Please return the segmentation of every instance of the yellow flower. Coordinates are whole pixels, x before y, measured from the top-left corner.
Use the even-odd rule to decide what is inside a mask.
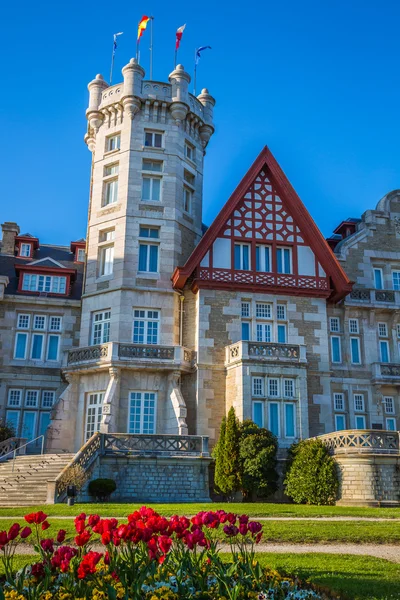
[[[25,600],[25,597],[14,590],[10,590],[12,591],[5,591],[4,594],[5,600]]]

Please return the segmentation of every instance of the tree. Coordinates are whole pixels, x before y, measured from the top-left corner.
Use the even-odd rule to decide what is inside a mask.
[[[225,496],[225,485],[224,470],[225,448],[226,417],[224,416],[221,423],[219,438],[213,452],[213,456],[215,460],[215,470],[214,481],[216,488],[216,492],[221,493]]]
[[[235,409],[231,407],[228,413],[226,425],[225,435],[224,468],[224,473],[226,485],[226,493],[230,496],[240,489],[240,475],[239,471],[240,467],[239,452],[239,439],[240,437],[238,421],[235,413]]]
[[[278,447],[277,439],[271,432],[264,428],[260,428],[250,420],[243,422],[240,427],[240,443],[239,447],[241,488],[245,499],[250,500],[257,496],[262,497],[266,497],[275,492],[278,488],[277,484],[279,477],[276,468],[276,455]]]
[[[327,447],[319,439],[312,439],[301,441],[291,448],[290,457],[291,463],[288,468],[285,480],[286,494],[293,499],[295,503],[300,503],[322,505],[334,504],[337,496],[338,486],[338,477],[334,460],[329,454]]]
[[[6,440],[10,438],[15,437],[15,430],[14,426],[10,423],[5,423],[4,421],[0,420],[0,442],[6,441]]]

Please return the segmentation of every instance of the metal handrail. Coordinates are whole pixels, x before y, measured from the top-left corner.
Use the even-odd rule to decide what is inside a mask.
[[[39,454],[43,455],[44,451],[44,446],[45,436],[41,435],[20,446],[2,456],[2,459],[11,454],[13,454],[13,461],[12,472],[14,472],[15,463],[16,455],[17,451],[27,446],[33,442],[41,438],[42,438],[41,449],[41,453]]]

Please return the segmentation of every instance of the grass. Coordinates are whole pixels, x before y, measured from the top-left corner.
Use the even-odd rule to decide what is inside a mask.
[[[310,543],[353,543],[400,544],[400,522],[374,522],[364,521],[342,522],[322,522],[318,521],[308,522],[291,520],[293,521],[269,521],[263,523],[263,542]],[[53,537],[61,529],[65,529],[70,537],[76,535],[72,519],[53,519],[49,516],[50,527],[44,536]],[[7,529],[14,523],[15,519],[5,519],[0,521],[0,530]],[[23,518],[18,518],[16,522],[24,523]],[[220,535],[225,538],[221,530]],[[25,543],[30,543],[28,538]]]
[[[164,515],[181,514],[193,515],[201,510],[213,510],[224,509],[231,512],[245,513],[255,517],[289,517],[293,518],[302,517],[334,517],[341,516],[369,518],[383,518],[387,519],[400,518],[400,508],[380,508],[358,507],[326,506],[312,506],[288,504],[255,503],[247,504],[240,503],[164,504],[151,504],[153,508]],[[81,512],[92,513],[97,513],[103,516],[125,516],[142,505],[140,504],[120,504],[116,503],[98,504],[87,504],[79,503],[72,507],[65,504],[33,506],[29,507],[0,508],[0,516],[23,516],[29,512],[44,510],[48,515],[65,516],[75,516]]]
[[[347,598],[353,600],[383,600],[400,598],[400,566],[383,559],[364,556],[319,554],[312,553],[306,554],[295,554],[270,553],[257,555],[262,565],[270,567],[286,574],[295,574],[304,579],[308,579],[314,583],[327,588],[340,595],[340,599]],[[36,560],[35,556],[25,555],[17,555],[15,559],[15,566],[17,570]],[[4,572],[0,562],[0,574]]]

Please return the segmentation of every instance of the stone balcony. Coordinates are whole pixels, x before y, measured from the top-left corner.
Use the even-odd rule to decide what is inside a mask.
[[[396,306],[400,306],[400,291],[394,290],[380,290],[364,288],[356,288],[345,298],[345,304],[353,306],[353,305],[372,306],[385,306],[394,308]]]
[[[372,383],[383,383],[396,384],[400,385],[400,364],[396,363],[380,363],[372,363]]]
[[[182,346],[172,346],[150,345],[128,343],[110,342],[104,344],[78,348],[64,352],[63,371],[83,372],[94,369],[106,369],[110,367],[127,368],[142,368],[152,370],[178,370],[190,373],[194,367],[196,359],[196,352]]]
[[[226,351],[225,366],[243,361],[252,362],[291,363],[306,364],[306,346],[304,345],[244,341],[240,341],[226,347]]]

